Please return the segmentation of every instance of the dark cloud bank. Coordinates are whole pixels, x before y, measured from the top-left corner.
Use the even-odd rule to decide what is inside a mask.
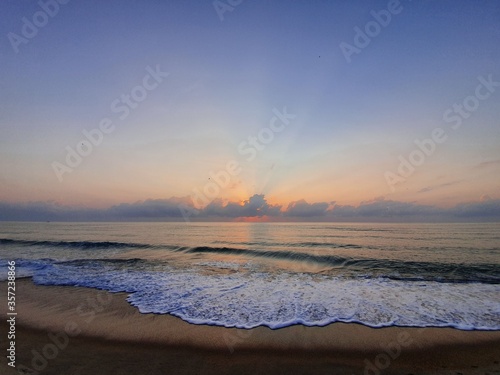
[[[186,221],[231,221],[243,217],[264,217],[274,221],[327,221],[337,222],[341,221],[380,222],[463,222],[500,221],[500,200],[488,199],[478,202],[464,203],[451,208],[441,208],[433,206],[387,200],[380,198],[366,202],[362,202],[359,206],[341,205],[331,202],[308,203],[304,200],[292,202],[286,206],[272,205],[267,202],[264,195],[254,195],[242,204],[231,202],[225,203],[217,199],[202,209],[195,209],[189,197],[149,200],[133,203],[124,203],[104,209],[77,208],[60,205],[54,202],[8,203],[0,202],[0,220],[5,221]]]

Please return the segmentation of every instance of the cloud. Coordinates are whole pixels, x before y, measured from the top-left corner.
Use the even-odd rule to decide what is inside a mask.
[[[89,210],[82,208],[74,208],[61,205],[53,201],[48,201],[46,202],[32,202],[14,203],[0,202],[0,220],[7,221],[24,221],[28,220],[33,221],[38,221],[57,220],[64,221],[69,219],[78,220],[85,220],[89,214]]]
[[[478,164],[473,167],[475,169],[481,169],[491,167],[499,167],[500,165],[500,159],[495,160],[485,161]]]
[[[277,205],[270,205],[265,199],[264,195],[255,194],[242,204],[230,202],[224,205],[222,200],[218,199],[213,201],[200,212],[201,216],[207,216],[230,217],[234,218],[239,217],[245,217],[280,216],[281,212],[281,206]]]
[[[187,197],[183,198],[173,197],[168,199],[160,199],[154,200],[150,199],[145,201],[132,203],[133,204],[125,203],[113,206],[104,212],[107,216],[119,218],[119,217],[128,218],[145,218],[182,217],[179,207],[180,204],[184,204],[191,205],[191,200]]]
[[[419,193],[423,193],[431,191],[445,187],[451,186],[459,183],[463,181],[464,180],[456,180],[458,181],[454,181],[440,184],[426,187],[416,192]]]
[[[279,220],[332,221],[391,221],[395,222],[428,221],[434,222],[445,221],[500,221],[500,200],[485,196],[478,202],[465,202],[450,208],[442,208],[410,202],[403,202],[387,200],[382,197],[369,201],[361,202],[358,206],[342,205],[332,202],[307,203],[304,199],[289,203],[285,210],[282,206],[269,204],[264,195],[255,194],[243,203],[225,202],[219,199],[213,201],[203,209],[197,210],[189,197],[173,197],[166,199],[152,199],[131,203],[124,203],[101,209],[62,206],[54,201],[42,202],[8,203],[0,201],[0,220],[5,221],[184,221],[180,206],[197,213],[188,218],[196,221],[213,220],[233,220],[243,217],[272,217]]]
[[[500,200],[494,200],[490,198],[480,202],[468,203],[463,203],[456,206],[451,210],[455,216],[460,217],[471,218],[500,218]]]
[[[409,218],[426,217],[431,218],[437,215],[444,214],[445,210],[432,206],[424,205],[408,202],[402,202],[387,200],[383,198],[378,198],[372,201],[362,202],[358,207],[335,205],[332,211],[332,216],[339,218],[366,218],[364,219]]]
[[[300,217],[309,217],[322,216],[326,215],[328,211],[331,207],[333,203],[321,202],[309,204],[303,198],[302,200],[291,202],[288,206],[284,213],[285,216]]]
[[[427,187],[423,188],[416,192],[419,193],[423,193],[431,191],[435,189],[434,187]]]
[[[132,203],[124,203],[105,209],[99,209],[79,207],[72,207],[64,206],[52,201],[44,202],[8,203],[4,202],[0,202],[0,220],[7,221],[99,221],[149,220],[160,219],[182,219],[182,215],[178,207],[181,203],[192,205],[189,197],[181,198],[174,197],[167,199],[149,200]]]

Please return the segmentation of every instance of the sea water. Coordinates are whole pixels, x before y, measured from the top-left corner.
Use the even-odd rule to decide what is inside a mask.
[[[36,284],[85,287],[128,293],[128,302],[144,313],[171,314],[191,323],[246,328],[261,326],[276,328],[297,324],[321,326],[334,322],[356,322],[373,327],[397,326],[434,327],[453,327],[464,330],[500,330],[500,224],[386,224],[290,223],[14,223],[2,222],[0,226],[0,279],[7,279],[7,262],[15,259],[18,277],[31,277]]]

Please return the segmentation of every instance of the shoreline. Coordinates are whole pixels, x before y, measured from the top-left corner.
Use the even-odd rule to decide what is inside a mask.
[[[372,374],[380,373],[431,374],[469,374],[500,373],[500,331],[463,331],[452,328],[423,328],[401,327],[371,328],[357,323],[333,323],[323,327],[308,327],[297,325],[274,330],[266,327],[243,329],[191,324],[171,315],[142,314],[126,301],[127,293],[113,293],[80,287],[36,286],[30,278],[16,280],[16,304],[17,318],[16,345],[18,362],[29,366],[36,346],[41,354],[46,345],[57,341],[63,348],[41,373],[54,373],[68,366],[85,368],[90,358],[100,358],[105,365],[96,374],[114,373],[112,369],[121,366],[121,358],[135,358],[128,366],[136,367],[134,373],[161,373],[163,359],[172,356],[170,367],[175,366],[175,373],[212,373],[200,363],[217,363],[217,373],[234,373],[233,366],[245,364],[258,372],[271,365],[277,367],[269,373],[282,373],[277,369],[288,368],[287,373]],[[7,311],[6,282],[2,282],[0,289],[0,312],[5,318]],[[144,371],[148,363],[158,363],[158,372]],[[0,361],[0,366],[18,373],[7,366],[5,355]],[[0,325],[6,336],[7,321],[3,318]],[[5,340],[3,336],[1,349],[5,352]],[[242,368],[236,373],[245,373]]]

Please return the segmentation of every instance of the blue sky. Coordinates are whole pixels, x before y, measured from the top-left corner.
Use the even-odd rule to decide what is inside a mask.
[[[291,203],[304,201],[357,207],[371,201],[384,200],[448,210],[465,203],[497,202],[500,185],[500,87],[493,85],[488,99],[483,99],[455,131],[442,115],[456,103],[462,104],[484,80],[500,81],[500,4],[495,1],[402,1],[393,5],[400,11],[348,62],[339,46],[342,42],[355,46],[355,30],[374,22],[373,12],[386,12],[391,1],[275,1],[243,1],[220,18],[212,1],[70,1],[59,8],[27,43],[12,46],[12,32],[22,38],[24,19],[31,23],[43,9],[36,1],[4,1],[1,14],[0,71],[0,202],[12,206],[57,204],[72,210],[106,210],[115,205],[177,198],[187,202],[214,180],[210,175],[225,170],[228,161],[236,161],[242,170],[206,201],[244,205],[253,195],[263,195],[269,204],[282,207],[281,215]],[[294,118],[249,162],[241,152],[240,144],[269,126],[277,111],[286,110]],[[141,86],[152,68],[169,74],[146,96],[123,120],[112,109],[111,104]],[[435,128],[444,128],[448,137],[407,176],[398,175],[399,157],[407,159],[416,148],[415,140],[429,139]],[[114,128],[74,167],[67,166],[68,147],[74,150],[86,139],[81,132],[96,129],[103,118],[112,119]],[[72,170],[61,174],[61,165]]]

